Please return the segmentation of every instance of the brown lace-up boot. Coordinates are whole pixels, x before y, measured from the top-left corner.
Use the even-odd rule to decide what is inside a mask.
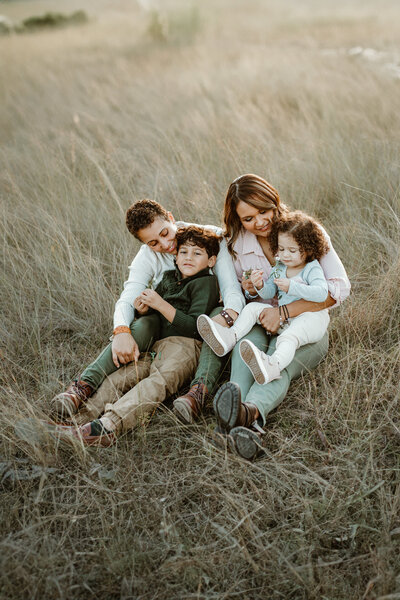
[[[235,383],[231,382],[225,382],[219,389],[214,398],[214,411],[218,419],[220,427],[228,432],[234,427],[240,426],[249,427],[254,423],[258,415],[258,410],[256,406],[250,403],[241,403],[240,387]]]
[[[190,388],[190,389],[186,394],[175,399],[173,403],[173,411],[179,419],[186,423],[191,423],[198,417],[202,410],[209,395],[207,388],[204,383],[198,382]]]
[[[74,380],[65,391],[55,396],[51,402],[53,412],[59,417],[63,419],[68,419],[78,412],[80,406],[93,394],[94,390],[89,384],[81,380]]]

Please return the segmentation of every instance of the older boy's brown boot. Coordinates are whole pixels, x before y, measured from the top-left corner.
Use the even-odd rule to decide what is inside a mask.
[[[55,396],[51,402],[53,412],[59,417],[63,419],[68,419],[78,412],[79,408],[94,392],[93,388],[85,382],[81,380],[74,380],[65,391]]]
[[[190,389],[186,394],[175,399],[173,403],[173,411],[179,419],[186,423],[192,423],[199,415],[202,411],[206,400],[209,395],[207,388],[204,383],[198,382],[190,388]]]

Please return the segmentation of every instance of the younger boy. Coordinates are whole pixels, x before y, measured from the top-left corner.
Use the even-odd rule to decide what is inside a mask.
[[[194,226],[178,229],[175,236],[177,253],[175,269],[166,271],[156,289],[146,289],[136,298],[134,305],[140,320],[144,319],[149,323],[155,339],[159,340],[153,347],[156,352],[156,359],[150,363],[147,357],[140,359],[138,365],[142,378],[137,385],[113,404],[106,404],[104,416],[79,427],[73,434],[87,445],[95,445],[108,446],[114,443],[117,435],[134,427],[137,423],[138,419],[151,412],[168,396],[178,391],[179,387],[192,377],[196,369],[200,345],[196,324],[198,316],[203,313],[209,314],[217,305],[219,300],[219,293],[216,275],[210,274],[210,268],[215,265],[219,248],[219,238],[216,233]],[[174,408],[179,413],[179,404]]]

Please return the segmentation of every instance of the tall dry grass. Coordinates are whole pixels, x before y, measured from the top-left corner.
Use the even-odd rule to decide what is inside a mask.
[[[399,83],[380,64],[347,55],[347,48],[372,46],[398,58],[398,6],[393,0],[380,4],[354,0],[330,6],[310,0],[284,3],[258,0],[203,3],[133,4],[83,3],[94,19],[82,29],[0,38],[1,224],[2,229],[1,328],[2,503],[1,594],[3,598],[152,598],[385,600],[400,598],[399,559],[399,306]],[[50,398],[99,352],[110,332],[112,311],[137,245],[124,229],[124,210],[134,200],[148,195],[162,202],[178,218],[219,223],[225,190],[234,176],[251,171],[269,178],[289,205],[311,212],[324,222],[353,282],[353,296],[332,317],[329,356],[317,370],[293,384],[282,406],[267,418],[266,456],[252,465],[208,447],[204,439],[215,423],[211,413],[191,429],[178,424],[167,409],[159,410],[148,426],[128,435],[110,450],[65,449],[45,434],[40,441],[22,441],[13,430],[20,418],[46,416]],[[22,19],[50,2],[3,4],[0,11]],[[155,15],[164,26],[162,37],[154,30]]]

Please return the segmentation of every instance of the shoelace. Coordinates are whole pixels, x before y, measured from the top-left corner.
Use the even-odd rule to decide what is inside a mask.
[[[91,389],[89,385],[87,385],[83,386],[78,380],[74,380],[73,385],[72,387],[74,392],[79,398],[82,401],[86,400],[88,393]]]

